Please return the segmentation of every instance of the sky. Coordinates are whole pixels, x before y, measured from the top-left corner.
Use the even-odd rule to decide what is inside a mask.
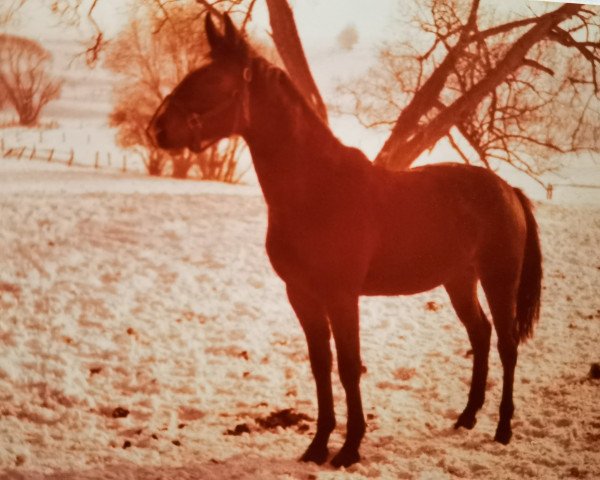
[[[335,45],[337,34],[349,25],[354,25],[359,33],[359,43],[370,44],[383,40],[391,28],[390,19],[395,13],[400,3],[396,0],[377,0],[375,9],[364,0],[347,0],[343,1],[329,0],[295,0],[291,3],[301,37],[307,48],[317,45]],[[268,26],[268,16],[266,10],[266,2],[257,2],[256,22],[262,25]]]
[[[397,0],[377,0],[377,8],[369,8],[366,0],[292,0],[291,3],[302,39],[307,45],[320,44],[332,44],[341,30],[350,24],[356,26],[360,36],[360,41],[370,44],[381,40],[390,32],[390,19],[399,9]],[[22,11],[20,24],[8,30],[40,39],[53,38],[78,38],[90,30],[85,28],[78,29],[67,28],[49,13],[46,0],[29,0]],[[99,0],[94,12],[94,18],[108,36],[115,35],[126,21],[129,1]],[[260,1],[256,3],[253,18],[253,28],[259,34],[265,34],[268,29],[268,15],[266,9],[266,2]],[[82,8],[83,13],[87,10]]]

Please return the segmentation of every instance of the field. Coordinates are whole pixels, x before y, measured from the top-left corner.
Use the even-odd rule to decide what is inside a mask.
[[[492,347],[487,401],[472,432],[450,428],[466,401],[472,360],[466,335],[442,289],[406,298],[366,298],[361,301],[363,361],[367,369],[361,384],[369,427],[362,449],[363,461],[345,472],[296,462],[314,432],[315,398],[303,334],[285,298],[283,285],[272,271],[263,248],[267,212],[258,188],[160,179],[0,157],[0,479],[154,479],[158,478],[207,479],[303,479],[600,478],[600,380],[589,378],[590,364],[599,362],[600,206],[596,203],[542,202],[536,205],[546,263],[542,317],[534,338],[521,347],[515,389],[514,441],[506,448],[493,442],[501,384],[501,368],[497,353]],[[342,389],[334,372],[338,428],[331,437],[333,450],[341,445],[345,412]]]

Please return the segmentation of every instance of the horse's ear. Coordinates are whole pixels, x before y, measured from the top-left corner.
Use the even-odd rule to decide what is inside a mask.
[[[224,27],[225,39],[232,45],[237,44],[241,40],[241,36],[238,31],[230,17],[226,12],[223,16],[224,23]]]
[[[249,48],[242,34],[238,31],[230,17],[227,13],[223,15],[224,27],[224,34],[225,42],[229,45],[231,52],[235,54],[239,57],[246,57],[248,54]]]
[[[208,42],[212,52],[216,52],[223,49],[224,39],[219,33],[212,19],[212,15],[208,12],[205,18],[205,29]]]
[[[249,49],[248,45],[243,37],[236,28],[228,14],[223,14],[224,34],[220,34],[214,22],[211,14],[207,13],[205,20],[205,29],[209,46],[210,46],[210,53],[213,59],[224,58],[243,60],[248,56]]]

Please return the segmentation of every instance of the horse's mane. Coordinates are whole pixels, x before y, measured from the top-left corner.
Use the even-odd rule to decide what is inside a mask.
[[[256,65],[257,72],[261,77],[270,90],[281,92],[284,102],[294,107],[296,111],[301,113],[305,126],[311,130],[313,134],[318,133],[325,134],[332,139],[339,143],[339,140],[334,136],[326,122],[319,116],[314,108],[310,105],[305,97],[300,92],[287,73],[282,69],[261,56],[257,56],[253,59]]]

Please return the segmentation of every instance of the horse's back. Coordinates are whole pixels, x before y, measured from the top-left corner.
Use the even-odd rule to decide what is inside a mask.
[[[480,270],[486,265],[520,262],[525,234],[525,221],[522,208],[512,187],[487,169],[459,164],[441,164],[433,166],[420,167],[392,175],[382,171],[376,171],[373,178],[374,191],[373,213],[378,230],[377,242],[363,290],[365,294],[410,294],[431,289],[470,269]]]

